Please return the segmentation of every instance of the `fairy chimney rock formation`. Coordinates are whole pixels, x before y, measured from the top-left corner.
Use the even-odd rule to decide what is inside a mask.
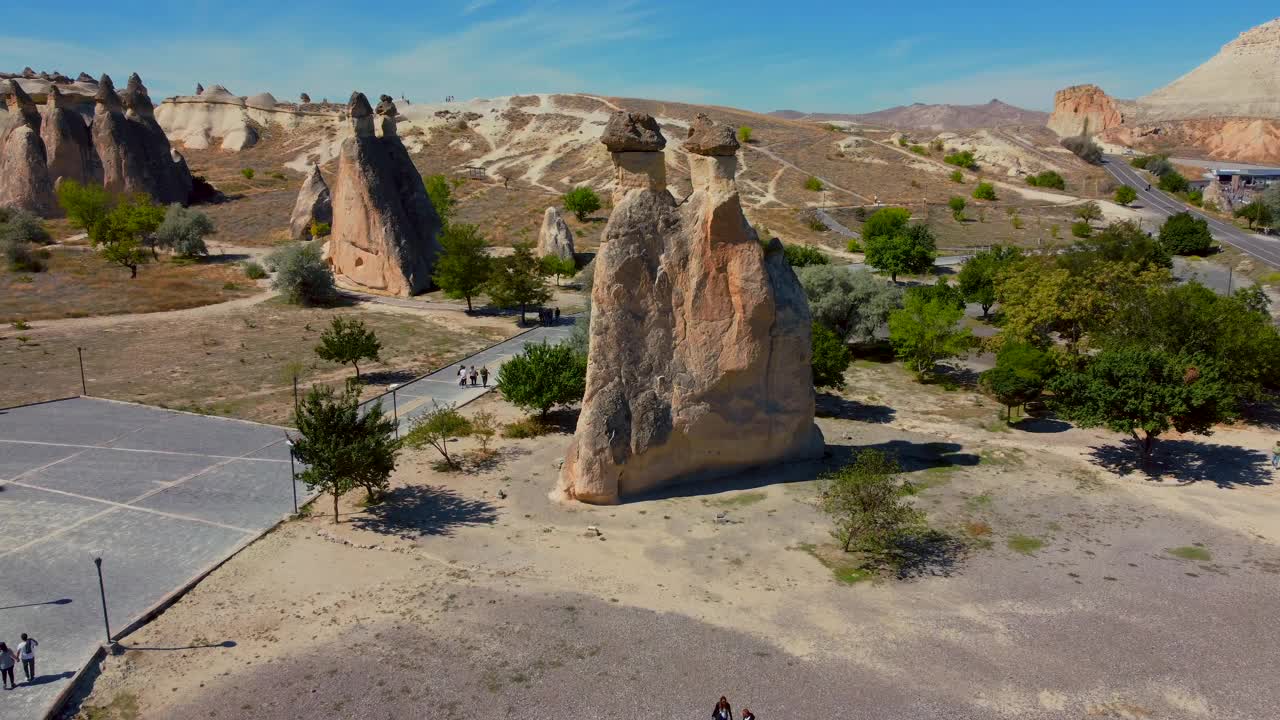
[[[554,495],[592,503],[615,503],[626,497],[676,483],[703,480],[777,462],[820,457],[824,449],[823,436],[814,423],[814,393],[811,380],[811,318],[805,296],[778,243],[765,250],[744,217],[734,178],[737,160],[725,131],[708,120],[698,122],[687,148],[694,153],[694,192],[679,206],[668,190],[622,166],[650,154],[659,156],[665,144],[651,117],[632,115],[612,118],[604,136],[622,178],[631,180],[613,210],[595,263],[589,364],[582,412]]]
[[[573,259],[575,255],[574,238],[571,230],[556,207],[548,207],[544,213],[544,218],[539,232],[536,251],[539,257],[554,255],[562,259]]]
[[[93,147],[89,128],[80,114],[74,109],[72,99],[62,94],[55,84],[49,90],[41,126],[41,136],[45,146],[49,176],[55,187],[59,181],[65,178],[84,184],[101,182],[100,174],[98,167],[98,159]]]
[[[8,116],[0,130],[0,206],[19,208],[46,217],[55,214],[57,207],[48,173],[45,147],[40,135],[40,117],[35,105],[16,80],[4,80]]]
[[[103,184],[109,192],[144,192],[161,204],[186,203],[190,195],[192,180],[184,160],[179,156],[175,157],[167,137],[155,118],[153,105],[141,80],[135,72],[130,78],[123,96],[116,93],[111,77],[104,75],[100,78],[92,130],[92,139],[102,167]]]
[[[611,154],[615,170],[613,201],[615,206],[631,189],[666,190],[666,171],[663,151],[666,141],[656,120],[647,114],[617,111],[609,119],[601,139]]]
[[[423,181],[395,130],[396,107],[389,97],[379,102],[377,119],[382,136],[375,135],[375,114],[366,97],[360,92],[353,93],[346,112],[354,133],[342,143],[332,201],[333,222],[326,257],[339,278],[368,291],[404,297],[429,290],[432,267],[441,250],[437,239],[442,225],[425,191]]]
[[[197,83],[195,90],[195,96],[199,96],[203,94],[205,90],[201,83]]]
[[[1087,84],[1069,87],[1056,92],[1053,112],[1048,121],[1048,127],[1062,137],[1071,137],[1083,135],[1095,135],[1108,129],[1122,125],[1125,121],[1124,115],[1117,103],[1097,85]]]
[[[296,240],[310,240],[312,222],[332,224],[332,211],[330,191],[321,174],[318,165],[313,165],[299,192],[290,221],[291,236]]]

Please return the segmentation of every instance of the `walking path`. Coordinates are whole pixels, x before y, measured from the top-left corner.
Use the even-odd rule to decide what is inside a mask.
[[[555,326],[539,326],[494,345],[454,364],[392,389],[380,396],[366,400],[363,405],[367,409],[376,400],[381,400],[383,412],[392,413],[398,420],[402,433],[406,431],[412,418],[430,410],[436,404],[464,405],[480,397],[494,388],[499,369],[507,360],[521,352],[529,344],[546,342],[552,344],[562,342],[570,336],[575,321],[573,316],[562,316]],[[489,371],[489,386],[459,386],[457,373],[460,366],[474,367],[478,370],[485,366]]]

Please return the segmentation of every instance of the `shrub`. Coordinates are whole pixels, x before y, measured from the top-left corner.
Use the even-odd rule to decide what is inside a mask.
[[[1074,213],[1077,218],[1086,222],[1093,222],[1103,219],[1104,215],[1100,206],[1097,202],[1091,201],[1087,201],[1077,208]]]
[[[289,303],[307,305],[317,305],[330,302],[336,295],[333,273],[321,256],[320,248],[315,244],[304,244],[284,248],[272,254],[268,260],[268,266],[275,268],[276,274],[272,286]]]
[[[176,203],[168,206],[163,220],[152,236],[152,241],[155,246],[171,250],[177,255],[185,257],[205,256],[209,253],[203,238],[214,232],[214,225],[205,213],[183,207]]]
[[[247,278],[255,280],[263,279],[267,277],[267,272],[261,265],[253,261],[248,261],[243,264],[244,271]]]
[[[973,191],[972,197],[976,199],[992,201],[997,200],[997,195],[993,184],[989,182],[979,182]]]
[[[569,345],[552,345],[541,343],[527,345],[524,350],[502,365],[497,376],[497,388],[505,400],[528,411],[536,411],[544,419],[553,406],[568,405],[581,401],[585,388],[587,357],[575,352]]]
[[[928,156],[928,150],[924,146],[918,145],[910,145],[909,150],[913,153],[924,156]]]
[[[1089,138],[1085,136],[1074,137],[1066,138],[1061,141],[1062,146],[1069,150],[1081,159],[1090,164],[1100,164],[1103,158],[1103,154],[1101,148]]]
[[[944,142],[940,139],[936,139],[931,142],[930,146],[933,151],[938,152],[942,152],[944,149]]]
[[[1081,238],[1089,238],[1092,234],[1092,227],[1087,221],[1080,220],[1071,224],[1071,232],[1074,237]]]
[[[850,351],[844,339],[835,332],[824,325],[815,321],[812,326],[812,374],[815,388],[842,388],[844,384],[844,374],[851,361]]]
[[[1122,206],[1127,206],[1137,199],[1137,191],[1133,188],[1123,184],[1121,187],[1117,188],[1114,195],[1114,199],[1116,203]]]
[[[319,238],[328,236],[331,232],[331,226],[329,223],[321,222],[313,220],[310,227],[310,235],[314,238]]]
[[[1035,175],[1027,176],[1027,183],[1032,186],[1037,187],[1049,188],[1061,190],[1065,190],[1065,179],[1058,173],[1052,170],[1048,170]]]
[[[1186,198],[1189,203],[1197,207],[1201,207],[1203,203],[1203,191],[1196,189],[1191,189],[1186,193]]]
[[[978,166],[972,152],[967,150],[957,152],[944,157],[944,162],[952,165],[971,170],[976,170]]]
[[[501,435],[506,438],[515,439],[525,439],[539,437],[553,432],[554,428],[544,421],[536,417],[531,417],[507,424],[502,428]]]
[[[593,189],[587,186],[578,186],[566,193],[562,198],[564,208],[575,215],[580,222],[585,222],[588,216],[601,208],[601,201]]]
[[[805,222],[807,228],[815,232],[825,232],[829,230],[829,228],[820,218],[814,215],[807,218]]]
[[[430,445],[439,452],[450,469],[459,469],[459,465],[449,453],[448,443],[471,434],[472,429],[470,421],[455,409],[454,403],[442,405],[434,404],[433,409],[413,418],[409,432],[404,437],[404,445],[419,449]]]
[[[953,217],[958,222],[964,220],[964,211],[967,205],[967,204],[964,198],[959,196],[952,196],[948,202],[948,207],[951,209]]]
[[[830,264],[830,258],[815,247],[809,245],[793,244],[785,244],[784,253],[788,265],[794,268],[805,267],[815,265],[825,265]]]
[[[1251,229],[1257,226],[1268,226],[1272,220],[1272,215],[1270,207],[1263,202],[1256,200],[1240,208],[1233,213],[1235,217],[1245,219]]]
[[[899,146],[905,148],[910,144],[907,138],[903,137],[899,137],[898,142],[897,140]]]
[[[855,238],[850,238],[846,246],[846,250],[851,253],[861,253],[865,251],[861,243]]]
[[[824,185],[821,180],[814,176],[810,176],[805,180],[803,185],[805,189],[816,192],[824,190]]]
[[[1170,193],[1178,193],[1187,191],[1189,188],[1189,182],[1181,174],[1176,171],[1170,171],[1160,177],[1158,185],[1161,190]]]
[[[960,170],[956,170],[951,173],[949,177],[951,181],[958,184],[962,184],[964,181],[963,173]]]
[[[751,143],[752,140],[753,130],[750,126],[743,125],[738,128],[737,133],[738,140],[743,144]]]
[[[72,179],[67,179],[60,183],[56,191],[58,203],[73,226],[88,233],[98,224],[105,219],[114,204],[113,199],[102,186],[92,184],[84,185]]]
[[[914,508],[906,498],[914,493],[914,487],[908,482],[898,480],[900,469],[896,461],[878,450],[867,449],[859,452],[851,463],[823,477],[820,504],[822,511],[831,517],[834,527],[831,533],[846,553],[852,550],[874,553],[885,551],[902,535],[923,522],[924,513]]]
[[[1151,156],[1144,165],[1145,169],[1154,176],[1161,177],[1175,171],[1173,164],[1168,160],[1167,156]]]
[[[903,292],[900,287],[883,281],[866,270],[850,271],[846,268],[828,265],[800,268],[796,274],[806,295],[813,319],[834,331],[843,339],[853,342],[865,342],[873,340],[878,332],[886,323],[890,312],[901,306]]]
[[[9,269],[14,272],[24,273],[41,272],[45,270],[46,266],[43,260],[47,255],[46,251],[38,250],[31,243],[3,238],[0,242],[0,250],[3,254]]]
[[[250,168],[243,168],[240,172],[244,178],[249,179],[253,179],[255,175],[254,169]]]
[[[1187,212],[1182,212],[1169,217],[1162,226],[1159,233],[1159,241],[1166,251],[1175,255],[1202,255],[1208,252],[1212,246],[1213,238],[1206,220],[1194,216]]]
[[[432,174],[423,179],[425,190],[432,205],[443,225],[447,226],[450,222],[456,201],[452,193],[453,185],[446,176],[439,174]]]
[[[22,210],[11,210],[7,208],[0,208],[0,243],[28,243],[38,245],[50,244],[51,239],[40,218],[29,212]]]

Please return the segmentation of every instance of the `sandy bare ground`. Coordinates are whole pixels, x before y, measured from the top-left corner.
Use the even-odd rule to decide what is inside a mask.
[[[546,499],[567,436],[498,442],[499,458],[458,473],[439,473],[430,453],[404,457],[389,502],[363,510],[349,497],[339,526],[322,514],[288,524],[225,565],[169,611],[126,641],[127,653],[109,660],[84,704],[102,717],[448,717],[591,718],[604,716],[695,717],[722,693],[766,717],[937,718],[1262,718],[1280,701],[1272,679],[1280,634],[1271,618],[1280,581],[1280,497],[1262,453],[1270,438],[1258,429],[1224,429],[1208,439],[1175,437],[1165,444],[1163,480],[1128,471],[1116,436],[1068,429],[1047,418],[1002,431],[993,404],[971,393],[916,385],[895,366],[859,364],[844,395],[820,399],[833,464],[865,446],[898,454],[911,478],[926,487],[919,499],[934,526],[966,540],[962,547],[928,556],[907,577],[843,584],[814,555],[830,557],[825,522],[813,507],[815,464],[776,469],[613,507],[563,506]],[[511,418],[513,410],[492,397],[477,405]]]

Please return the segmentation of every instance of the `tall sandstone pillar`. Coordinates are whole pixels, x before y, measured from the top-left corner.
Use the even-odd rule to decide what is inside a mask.
[[[57,212],[52,183],[48,175],[46,149],[40,135],[41,118],[34,102],[17,81],[11,79],[4,81],[7,112],[0,123],[0,205],[22,209],[44,217],[52,216]]]
[[[814,392],[811,380],[811,319],[805,295],[776,241],[766,250],[743,216],[735,180],[737,142],[732,129],[698,116],[683,147],[689,152],[694,193],[678,206],[667,190],[662,150],[666,141],[653,117],[620,111],[612,117],[602,137],[615,163],[615,204],[595,266],[587,384],[581,414],[554,496],[593,503],[609,503],[672,484],[700,481],[782,461],[816,458],[824,452],[824,438],[814,423]]]

